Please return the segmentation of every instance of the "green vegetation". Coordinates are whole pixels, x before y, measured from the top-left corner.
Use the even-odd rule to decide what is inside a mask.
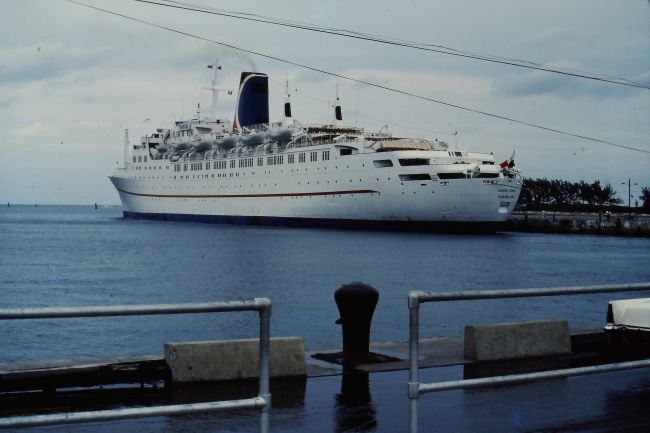
[[[589,183],[584,181],[576,182],[570,182],[562,180],[536,179],[525,178],[517,206],[518,210],[541,210],[575,212],[596,212],[600,211],[621,212],[629,212],[627,207],[610,184],[602,185],[599,180]],[[644,186],[641,197],[643,201],[643,207],[637,211],[646,211],[650,208],[650,188]],[[634,207],[633,212],[638,210]]]
[[[650,187],[642,187],[641,192],[641,197],[640,197],[643,203],[642,208],[645,212],[650,211]]]

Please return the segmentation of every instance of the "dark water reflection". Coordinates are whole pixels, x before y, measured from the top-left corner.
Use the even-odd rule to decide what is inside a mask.
[[[376,412],[372,401],[372,397],[370,392],[369,373],[356,370],[351,369],[344,371],[342,376],[340,393],[335,396],[336,424],[336,433],[354,431],[369,431],[373,430],[377,427]]]

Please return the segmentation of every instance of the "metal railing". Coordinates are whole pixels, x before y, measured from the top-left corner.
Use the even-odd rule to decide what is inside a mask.
[[[650,360],[644,360],[540,372],[475,379],[461,380],[433,383],[420,383],[418,378],[419,364],[419,308],[421,303],[430,302],[461,301],[471,300],[573,295],[619,292],[644,291],[650,290],[650,283],[598,286],[510,290],[500,290],[467,292],[428,293],[419,291],[413,291],[408,294],[409,320],[409,378],[408,387],[409,409],[409,433],[416,433],[418,421],[418,401],[420,394],[446,390],[475,388],[499,385],[516,384],[544,379],[558,378],[604,372],[646,367],[650,367]]]
[[[203,412],[212,412],[236,409],[260,409],[260,432],[267,433],[269,429],[269,412],[271,405],[271,397],[269,385],[270,318],[271,314],[271,301],[266,298],[256,298],[252,300],[224,302],[114,306],[59,308],[0,309],[0,320],[46,319],[85,317],[127,316],[233,312],[240,311],[258,311],[260,319],[259,332],[259,385],[258,396],[245,399],[159,406],[126,408],[95,411],[74,412],[40,415],[0,418],[0,429],[7,428],[27,427],[101,421],[119,420],[133,418],[189,414]]]

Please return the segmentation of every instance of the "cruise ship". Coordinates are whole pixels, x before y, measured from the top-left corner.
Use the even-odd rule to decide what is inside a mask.
[[[202,117],[199,110],[193,119],[177,121],[170,129],[158,129],[134,145],[130,144],[126,130],[124,141],[124,163],[109,176],[121,199],[124,217],[164,220],[240,224],[369,229],[483,231],[498,230],[513,210],[521,189],[522,179],[512,157],[498,164],[492,154],[455,149],[441,141],[393,136],[385,131],[371,132],[344,124],[338,94],[332,112],[332,122],[320,125],[302,124],[293,118],[288,91],[284,103],[284,117],[278,122],[269,122],[268,75],[254,72],[242,72],[233,120],[216,116],[220,67],[215,64],[207,67],[214,69],[212,84],[212,115]]]

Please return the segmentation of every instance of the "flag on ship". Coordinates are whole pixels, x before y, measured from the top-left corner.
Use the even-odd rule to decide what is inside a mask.
[[[515,151],[513,151],[513,153],[510,158],[500,163],[499,165],[501,169],[512,168],[515,166],[514,158],[515,154]]]

